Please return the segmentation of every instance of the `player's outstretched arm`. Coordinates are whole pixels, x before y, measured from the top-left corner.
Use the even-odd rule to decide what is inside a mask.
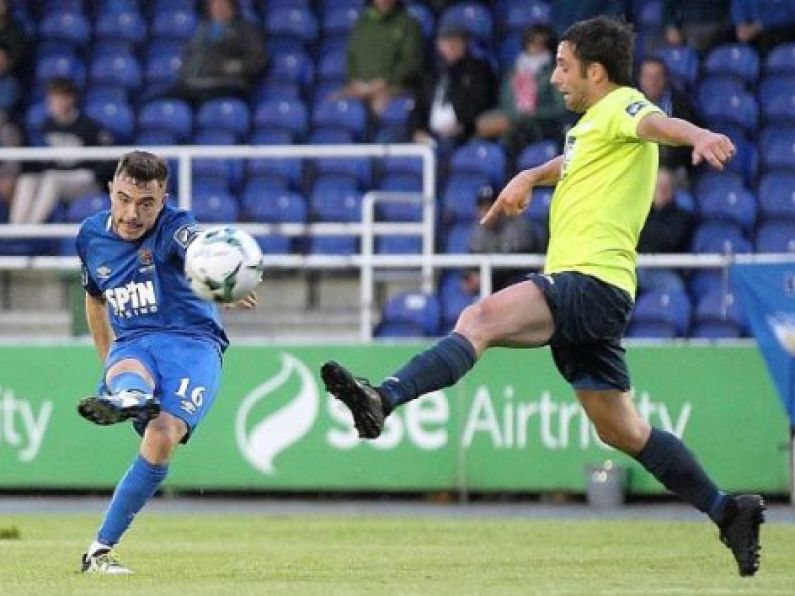
[[[693,146],[692,159],[693,165],[698,165],[705,161],[718,170],[723,170],[726,163],[736,152],[735,146],[727,136],[697,126],[685,120],[677,118],[671,118],[659,113],[654,113],[646,116],[638,123],[637,133],[640,138],[658,143],[677,146]]]
[[[95,346],[101,361],[104,362],[106,358],[114,338],[113,332],[108,320],[106,305],[104,300],[86,293],[85,303],[87,324]]]
[[[563,156],[558,156],[537,167],[525,170],[514,176],[503,189],[495,202],[479,223],[485,225],[493,221],[501,214],[512,216],[522,213],[529,205],[533,187],[541,185],[554,185],[560,178],[561,168],[563,161]]]

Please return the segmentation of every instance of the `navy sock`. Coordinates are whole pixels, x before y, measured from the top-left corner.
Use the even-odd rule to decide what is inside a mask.
[[[648,442],[635,458],[667,488],[701,511],[708,514],[715,523],[720,525],[728,512],[727,507],[731,500],[725,493],[721,492],[711,480],[693,455],[682,442],[673,434],[652,428]]]
[[[135,516],[152,496],[165,477],[168,471],[168,465],[155,465],[151,464],[139,455],[117,485],[97,537],[97,541],[108,546],[114,546],[119,540],[121,536],[129,527]]]
[[[112,378],[109,383],[109,387],[112,393],[116,394],[122,391],[129,390],[139,391],[143,393],[152,393],[152,387],[140,374],[128,371],[119,373]]]
[[[403,367],[385,381],[378,389],[385,398],[390,411],[396,407],[415,399],[424,394],[453,385],[472,368],[477,358],[474,347],[464,336],[454,332],[441,340],[430,348],[415,356]]]

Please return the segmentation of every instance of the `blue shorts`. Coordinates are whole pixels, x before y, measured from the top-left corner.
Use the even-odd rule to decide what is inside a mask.
[[[138,337],[113,343],[106,361],[106,371],[114,364],[124,359],[134,359],[142,363],[155,381],[154,395],[160,400],[161,410],[183,420],[188,425],[188,432],[181,442],[186,443],[196,427],[208,412],[214,401],[220,385],[222,362],[221,354],[217,345],[211,341],[172,333],[151,333]],[[142,436],[146,424],[135,421],[134,428]]]
[[[555,330],[549,343],[556,366],[564,378],[576,389],[608,390],[613,389],[628,391],[631,385],[621,338],[628,323],[634,303],[630,295],[622,289],[602,281],[592,276],[577,272],[562,272],[551,274],[530,274],[527,279],[537,285],[544,295],[553,317]]]

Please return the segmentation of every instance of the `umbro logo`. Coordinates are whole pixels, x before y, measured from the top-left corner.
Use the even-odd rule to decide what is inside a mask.
[[[99,279],[108,279],[112,272],[111,268],[105,265],[101,265],[96,269],[96,273]]]

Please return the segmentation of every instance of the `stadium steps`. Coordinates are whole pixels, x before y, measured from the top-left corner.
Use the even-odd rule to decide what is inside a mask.
[[[52,311],[30,310],[22,310],[4,311],[0,310],[0,327],[3,339],[18,338],[16,339],[47,338],[57,337],[62,338],[70,337],[72,320],[70,313],[65,310]]]

